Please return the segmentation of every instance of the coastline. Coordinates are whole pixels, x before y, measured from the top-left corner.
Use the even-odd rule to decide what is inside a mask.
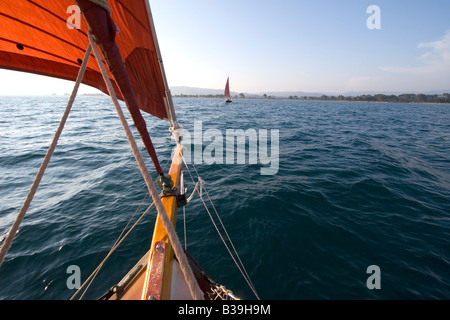
[[[416,97],[412,97],[409,99],[399,99],[401,96],[396,96],[398,99],[385,99],[375,98],[376,96],[368,95],[364,97],[360,96],[340,98],[334,96],[320,97],[313,97],[309,96],[305,97],[288,97],[270,96],[266,97],[260,96],[234,96],[232,100],[277,100],[300,101],[320,101],[343,102],[387,103],[400,103],[423,104],[443,104],[447,105],[450,104],[450,96],[445,96],[445,94],[440,96],[436,95],[425,95],[426,99],[417,99]],[[221,95],[174,95],[173,98],[184,98],[207,99],[226,99]]]

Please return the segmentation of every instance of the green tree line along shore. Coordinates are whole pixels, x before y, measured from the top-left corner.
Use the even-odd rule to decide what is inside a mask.
[[[326,101],[341,101],[380,102],[403,103],[450,103],[450,93],[436,94],[409,94],[391,95],[379,94],[371,95],[345,96],[341,95],[335,96],[326,95],[318,96],[296,96],[282,97],[272,96],[265,94],[261,96],[254,95],[247,97],[242,92],[238,95],[236,95],[232,98],[239,99],[273,99],[296,100]],[[225,98],[219,94],[215,95],[210,94],[206,95],[188,95],[180,94],[173,97],[192,98]]]

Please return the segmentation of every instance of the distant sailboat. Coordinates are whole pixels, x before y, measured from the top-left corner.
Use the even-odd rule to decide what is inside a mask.
[[[148,0],[123,1],[119,0],[49,0],[29,1],[1,0],[0,5],[0,24],[2,31],[0,42],[0,69],[18,70],[75,81],[74,89],[55,135],[26,198],[10,230],[0,242],[0,266],[6,261],[10,270],[17,254],[17,249],[9,259],[4,259],[17,233],[26,238],[19,226],[24,218],[55,149],[59,138],[76,96],[80,83],[92,86],[110,95],[121,122],[146,186],[139,182],[142,194],[149,193],[153,202],[132,227],[125,226],[126,234],[121,234],[105,258],[73,295],[72,300],[88,287],[106,260],[153,204],[156,209],[154,228],[134,241],[149,247],[132,268],[107,292],[99,300],[148,300],[221,299],[232,300],[237,299],[230,290],[212,280],[182,246],[176,232],[177,211],[179,207],[185,206],[194,193],[186,200],[183,173],[188,168],[183,155],[182,137],[164,70],[151,12]],[[168,122],[177,146],[172,155],[172,163],[168,171],[164,171],[160,164],[141,111]],[[154,171],[150,172],[135,140],[119,103],[119,99],[124,101],[154,167]],[[76,31],[68,31],[67,10],[76,4],[85,20]],[[24,272],[25,264],[15,265],[16,276],[4,267],[0,276],[2,280],[8,276],[13,279]],[[130,260],[117,257],[117,272],[124,269]],[[238,267],[246,281],[259,299],[241,262]],[[228,242],[234,248],[234,255],[229,249],[218,228],[216,228],[235,262],[235,258],[241,261],[227,234]],[[200,197],[205,187],[199,176],[195,188]],[[202,249],[206,248],[208,241],[206,237],[201,237]],[[78,261],[82,256],[70,256],[69,261]],[[225,95],[231,101],[227,80]],[[156,174],[159,192],[152,180]],[[109,236],[112,229],[105,229]],[[224,271],[223,265],[216,272]],[[116,26],[121,32],[116,34]],[[88,48],[84,54],[82,48]],[[34,24],[39,20],[39,27]],[[40,115],[38,111],[33,118]]]
[[[228,103],[232,102],[231,95],[230,97],[229,82],[229,78],[227,78],[227,82],[226,83],[224,95],[226,99],[227,104]]]

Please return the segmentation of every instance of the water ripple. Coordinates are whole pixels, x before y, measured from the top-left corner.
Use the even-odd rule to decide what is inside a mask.
[[[235,100],[230,106],[216,99],[175,99],[178,119],[192,133],[195,120],[202,120],[203,129],[278,129],[280,133],[279,170],[275,176],[261,176],[261,164],[200,164],[196,166],[260,295],[264,299],[449,299],[450,291],[448,240],[450,236],[450,107],[437,105],[256,100]],[[146,188],[109,99],[101,97],[79,97],[35,199],[0,272],[1,299],[68,299],[72,293],[65,285],[67,265],[78,264],[86,277],[105,256],[124,226],[146,196]],[[67,97],[0,97],[0,242],[5,235],[20,207],[49,144],[67,101]],[[186,208],[188,228],[186,232],[188,249],[215,280],[222,283],[244,298],[253,298],[223,246],[199,200],[195,198]],[[155,216],[152,211],[112,258],[86,297],[94,300],[117,282],[148,249]],[[145,115],[161,163],[166,163],[172,148],[166,122]],[[382,275],[382,290],[369,290],[366,286],[368,265],[379,265]],[[186,174],[186,187],[192,192],[192,184]],[[17,116],[10,117],[10,109],[16,110]],[[184,225],[180,214],[176,225]],[[184,238],[183,230],[179,228],[180,238]]]

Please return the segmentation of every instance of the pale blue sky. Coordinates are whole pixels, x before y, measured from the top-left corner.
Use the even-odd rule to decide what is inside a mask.
[[[168,78],[171,85],[184,85],[214,88],[221,88],[227,76],[230,76],[232,90],[242,92],[284,91],[288,90],[342,92],[356,90],[411,91],[450,90],[450,1],[362,0],[226,0],[158,0],[151,3]],[[379,5],[381,12],[381,30],[368,30],[366,23],[368,18],[367,9],[372,4]],[[424,61],[426,55],[431,58]]]
[[[167,76],[170,86],[185,86],[222,89],[229,75],[232,91],[260,93],[275,91],[295,91],[344,93],[351,91],[408,91],[450,90],[450,1],[445,0],[280,0],[155,0],[150,1]],[[369,30],[365,22],[371,15],[366,12],[369,5],[378,5],[381,11],[381,30]],[[22,77],[1,71],[0,76],[0,94],[13,91],[15,81],[25,82]],[[52,82],[45,88],[28,86],[28,92],[53,90],[57,91],[66,86],[65,82]]]

